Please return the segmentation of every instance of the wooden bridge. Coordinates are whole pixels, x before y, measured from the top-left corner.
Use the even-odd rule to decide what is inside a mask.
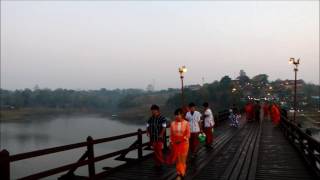
[[[213,149],[200,148],[197,158],[187,160],[188,169],[185,179],[194,179],[251,180],[255,179],[260,180],[268,180],[272,179],[287,180],[297,180],[320,179],[320,143],[307,133],[303,132],[301,128],[288,120],[284,113],[281,119],[281,123],[279,127],[274,127],[270,120],[265,119],[258,122],[247,122],[243,120],[240,128],[231,128],[225,120],[228,114],[227,110],[218,114],[218,125],[214,133],[216,137],[213,144]],[[65,173],[58,179],[108,179],[112,180],[129,179],[176,179],[176,174],[174,166],[166,166],[161,170],[154,169],[151,154],[146,152],[150,149],[148,142],[143,142],[143,137],[146,132],[139,129],[137,132],[130,133],[118,136],[99,139],[95,139],[88,137],[86,142],[83,142],[25,153],[13,155],[10,155],[8,151],[4,150],[0,151],[0,180],[7,180],[11,178],[10,169],[10,165],[16,161],[18,161],[84,147],[87,149],[77,162],[76,162],[34,174],[24,177],[20,179],[38,179],[58,174]],[[131,137],[137,136],[136,140],[130,147],[118,151],[98,156],[94,156],[94,145],[105,143]],[[96,163],[111,158],[126,162],[118,167],[105,167],[97,173]],[[75,175],[77,168],[83,166],[88,166],[88,177]],[[127,155],[131,151],[137,151],[136,158],[128,158]]]

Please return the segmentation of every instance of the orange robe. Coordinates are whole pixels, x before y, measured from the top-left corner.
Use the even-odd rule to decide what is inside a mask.
[[[264,104],[263,109],[264,113],[264,117],[267,118],[269,114],[269,105],[268,104]]]
[[[280,123],[280,112],[279,108],[275,105],[272,105],[271,110],[271,117],[274,124],[277,125]]]
[[[172,162],[176,162],[176,170],[178,175],[185,176],[186,170],[186,163],[188,152],[189,146],[190,130],[190,126],[187,120],[178,121],[176,120],[171,123],[170,130],[170,138],[172,151],[171,160]]]
[[[254,104],[250,103],[246,105],[245,108],[246,116],[248,121],[251,121],[253,118],[253,105]]]

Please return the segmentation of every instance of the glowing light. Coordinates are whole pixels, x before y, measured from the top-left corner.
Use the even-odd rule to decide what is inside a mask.
[[[290,58],[289,60],[289,64],[293,64],[294,60],[294,58]]]
[[[180,74],[186,73],[187,71],[187,70],[186,66],[181,66],[183,67],[179,67],[179,69],[178,69]]]
[[[183,67],[183,72],[186,73],[187,71],[187,69],[184,65]]]

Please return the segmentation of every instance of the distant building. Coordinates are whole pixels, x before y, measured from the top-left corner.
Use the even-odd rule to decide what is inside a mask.
[[[146,88],[146,91],[151,92],[153,92],[155,89],[153,85],[152,84],[148,84]]]
[[[231,81],[232,85],[236,86],[240,86],[240,81],[237,79]]]
[[[320,96],[311,96],[312,99],[320,100]]]
[[[246,76],[246,72],[244,70],[240,70],[240,74],[239,72],[240,77],[245,76]]]
[[[282,81],[281,85],[286,89],[294,90],[294,86],[295,82],[294,80],[286,80]],[[297,80],[297,89],[299,89],[303,87],[304,83],[304,81],[302,80]]]
[[[194,85],[190,85],[184,87],[187,89],[191,89],[189,90],[195,91],[200,90],[202,86],[198,84]]]

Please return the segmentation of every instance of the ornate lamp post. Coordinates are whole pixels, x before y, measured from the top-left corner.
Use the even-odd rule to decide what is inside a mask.
[[[184,106],[184,83],[183,81],[184,77],[184,73],[188,72],[187,71],[186,67],[184,66],[181,67],[180,66],[178,70],[180,74],[181,84],[181,98],[182,106]]]
[[[300,63],[300,59],[295,60],[295,58],[290,58],[289,61],[289,63],[294,65],[295,78],[294,85],[294,112],[293,121],[296,122],[296,118],[297,104],[296,99],[297,101],[297,92],[296,94],[297,88],[297,78],[298,66]]]

